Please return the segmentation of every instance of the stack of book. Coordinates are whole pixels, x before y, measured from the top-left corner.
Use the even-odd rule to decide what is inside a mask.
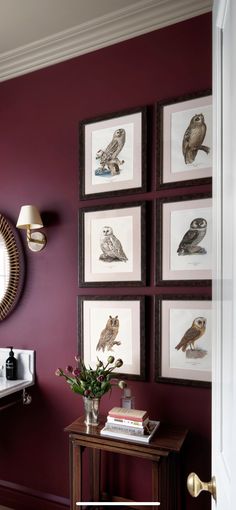
[[[102,435],[125,440],[148,443],[153,436],[156,431],[158,427],[160,422],[150,420],[147,411],[133,409],[129,409],[120,407],[115,407],[110,410],[108,414],[107,419],[105,426],[101,431]]]

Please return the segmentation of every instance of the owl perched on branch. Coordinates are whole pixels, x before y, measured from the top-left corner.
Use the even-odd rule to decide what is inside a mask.
[[[114,261],[114,260],[126,262],[128,259],[124,251],[121,243],[117,237],[113,233],[113,229],[109,226],[104,226],[101,234],[100,241],[100,245],[102,253],[98,259],[108,262]]]
[[[205,123],[204,115],[201,113],[193,116],[187,129],[184,134],[182,145],[182,149],[184,157],[185,163],[189,164],[193,163],[197,155],[198,150],[203,150],[207,155],[210,151],[210,147],[203,145],[202,144],[206,134],[207,127]]]
[[[198,317],[194,319],[194,320],[191,327],[187,330],[181,340],[174,349],[180,350],[181,349],[184,353],[186,350],[188,346],[191,350],[196,349],[194,344],[198,339],[202,337],[206,330],[206,322],[207,322],[206,318],[202,317]]]
[[[188,231],[184,235],[181,241],[177,250],[178,255],[206,254],[206,249],[198,245],[205,236],[207,231],[207,221],[203,218],[195,218],[191,223]]]
[[[120,165],[124,163],[124,160],[120,161],[117,156],[121,151],[125,143],[126,135],[125,129],[119,128],[114,132],[113,137],[111,141],[108,145],[105,150],[101,149],[97,151],[96,157],[100,162],[102,172],[106,166],[113,174],[119,173],[119,169]]]
[[[101,332],[99,341],[97,345],[96,350],[101,350],[104,352],[106,348],[108,351],[111,350],[114,345],[119,345],[122,343],[120,342],[115,340],[119,331],[119,321],[118,316],[113,317],[110,315],[105,327]]]

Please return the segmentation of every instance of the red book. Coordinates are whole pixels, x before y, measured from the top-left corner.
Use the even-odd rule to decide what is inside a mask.
[[[116,418],[122,419],[135,421],[139,422],[143,422],[148,416],[148,415],[147,411],[134,409],[130,409],[119,407],[113,407],[108,413],[109,416]]]

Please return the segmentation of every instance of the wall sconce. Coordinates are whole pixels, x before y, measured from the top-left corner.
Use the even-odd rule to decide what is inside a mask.
[[[30,232],[34,229],[39,229],[43,227],[43,223],[39,212],[37,208],[33,205],[25,205],[21,207],[19,216],[17,221],[16,228],[23,229],[27,230],[27,242],[29,249],[36,252],[41,251],[45,247],[46,243],[46,236],[41,232]]]

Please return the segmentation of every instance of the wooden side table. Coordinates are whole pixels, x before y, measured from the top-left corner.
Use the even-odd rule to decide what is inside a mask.
[[[100,431],[103,427],[105,423],[105,417],[98,427],[89,427],[84,424],[84,417],[82,416],[64,429],[69,433],[70,449],[70,470],[71,510],[76,510],[80,508],[75,503],[83,501],[82,494],[83,452],[86,447],[90,451],[91,469],[87,478],[90,480],[90,490],[91,494],[90,501],[101,501],[100,480],[100,470],[101,452],[106,451],[106,452],[117,453],[132,456],[139,458],[148,459],[152,465],[152,501],[161,501],[161,510],[181,510],[180,497],[179,454],[187,434],[187,430],[182,428],[161,424],[153,439],[147,444],[137,443],[101,436]],[[127,500],[113,496],[109,501],[127,501]]]

